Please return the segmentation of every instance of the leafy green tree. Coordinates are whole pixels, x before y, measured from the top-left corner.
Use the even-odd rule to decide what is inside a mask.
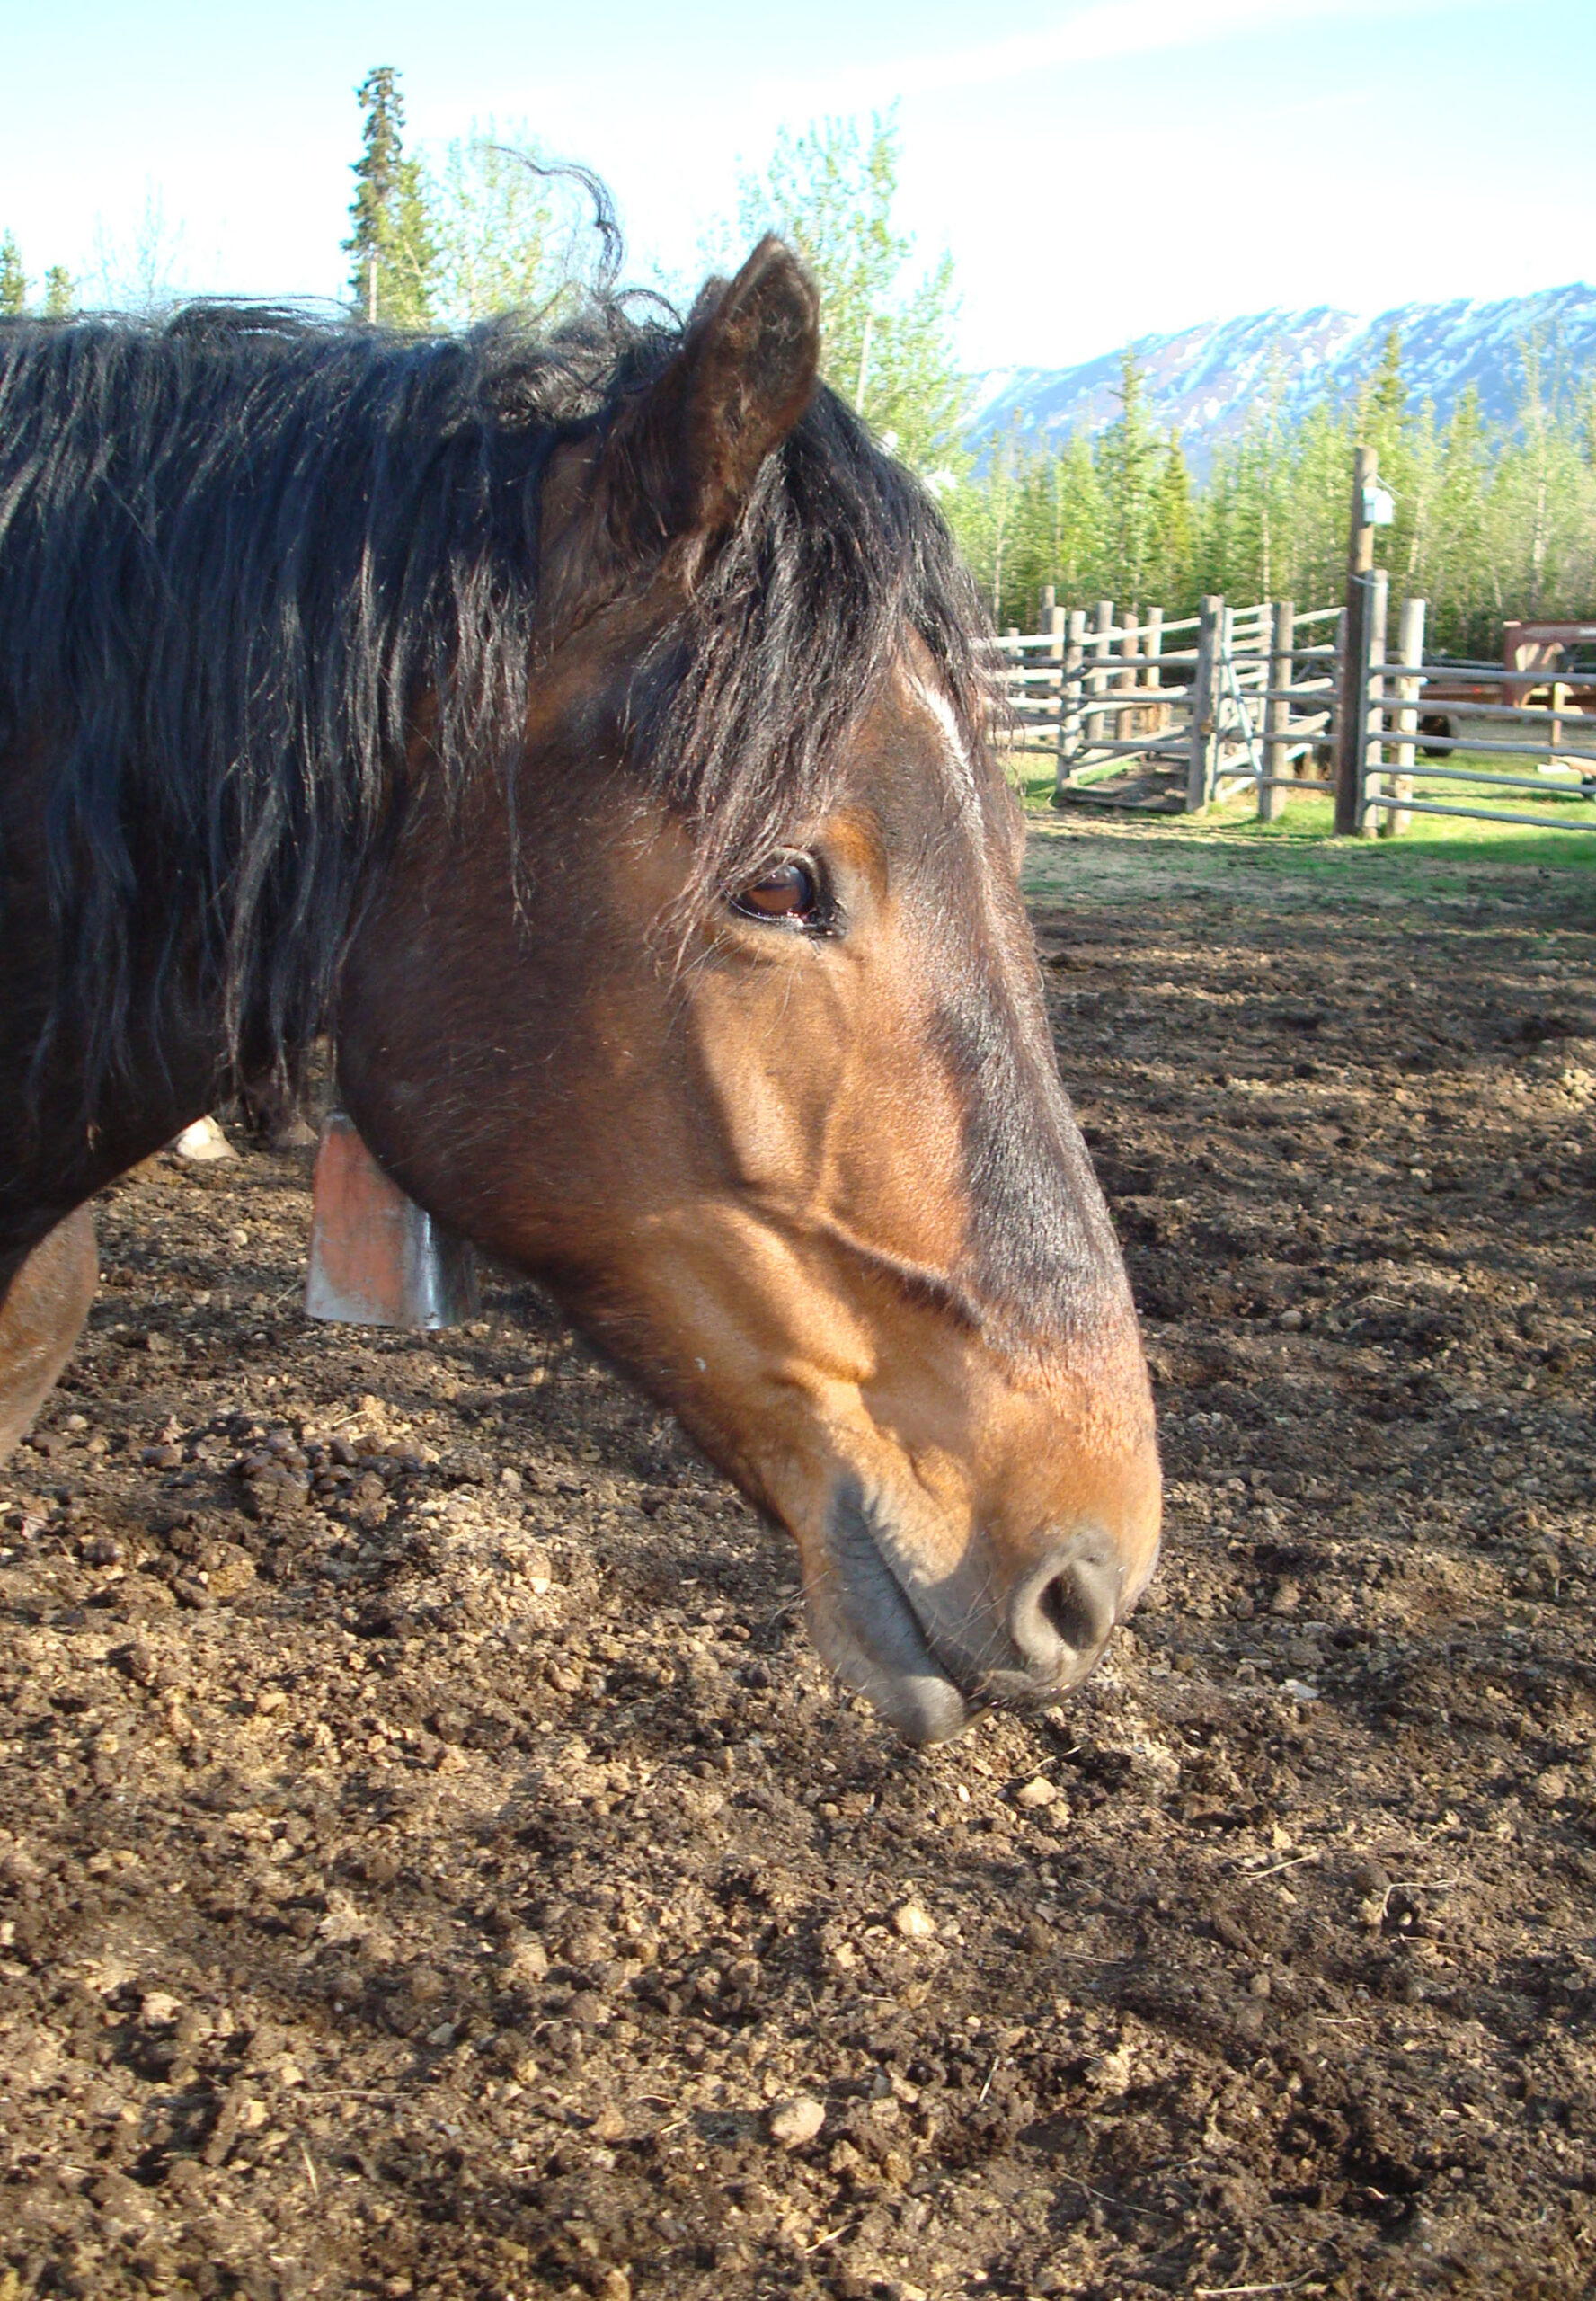
[[[561,234],[547,185],[534,164],[536,154],[524,123],[519,123],[501,143],[492,120],[448,146],[440,173],[426,185],[436,256],[431,303],[438,316],[452,324],[467,324],[502,310],[525,307],[546,310],[570,290],[574,253]]]
[[[945,256],[918,280],[907,277],[913,241],[893,230],[891,214],[897,184],[898,133],[892,120],[877,115],[866,138],[856,120],[824,120],[797,136],[783,129],[764,177],[741,181],[738,221],[741,246],[773,230],[800,250],[817,277],[822,298],[823,369],[827,382],[864,415],[891,452],[947,490],[969,463],[961,437],[969,395],[952,347],[955,307],[952,262]]]
[[[351,260],[350,284],[355,307],[370,320],[402,327],[424,327],[430,323],[439,257],[425,173],[418,160],[405,156],[403,141],[403,109],[397,70],[385,65],[370,70],[356,93],[363,116],[361,158],[353,165],[357,190],[350,206],[351,235],[342,246]]]
[[[75,308],[76,302],[76,287],[71,273],[66,267],[58,264],[50,267],[46,273],[44,311],[46,317],[58,318],[67,316]]]
[[[13,234],[8,229],[0,242],[0,315],[13,315],[21,314],[26,307],[27,284],[19,247]]]

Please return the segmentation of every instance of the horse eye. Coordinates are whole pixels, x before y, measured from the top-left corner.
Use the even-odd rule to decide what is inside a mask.
[[[758,920],[806,921],[812,917],[819,907],[820,893],[815,875],[809,866],[798,861],[786,861],[771,866],[756,880],[744,886],[733,899],[732,907],[743,914]]]

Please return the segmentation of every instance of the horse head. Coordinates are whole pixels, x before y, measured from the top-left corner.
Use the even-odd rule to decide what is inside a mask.
[[[514,755],[461,795],[431,791],[420,718],[410,801],[372,875],[341,979],[337,1041],[345,1097],[378,1159],[432,1212],[549,1284],[572,1313],[798,1541],[813,1634],[832,1667],[917,1743],[945,1737],[989,1702],[1053,1699],[1086,1675],[1155,1566],[1161,1506],[1151,1403],[1135,1315],[1107,1211],[1057,1072],[1020,885],[1022,822],[987,745],[974,604],[933,506],[819,383],[818,300],[798,261],[767,240],[730,285],[713,283],[678,341],[549,458],[540,478],[538,604],[526,719]]]

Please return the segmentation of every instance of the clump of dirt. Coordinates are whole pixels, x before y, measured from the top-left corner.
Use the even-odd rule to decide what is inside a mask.
[[[298,1309],[308,1204],[303,1161],[261,1152],[200,1171],[156,1161],[102,1209],[103,1288],[72,1370],[0,1482],[0,2294],[469,2297],[944,2297],[1251,2292],[1568,2296],[1590,2288],[1596,2245],[1593,1285],[1596,1282],[1596,924],[1546,884],[1427,903],[1217,904],[1194,878],[1148,900],[1070,841],[1071,898],[1036,913],[1062,1058],[1127,1242],[1160,1397],[1170,1504],[1166,1565],[1107,1666],[1069,1707],[915,1756],[828,1684],[805,1644],[791,1557],[664,1420],[601,1367],[532,1289],[501,1282],[475,1328],[425,1338],[309,1327]]]

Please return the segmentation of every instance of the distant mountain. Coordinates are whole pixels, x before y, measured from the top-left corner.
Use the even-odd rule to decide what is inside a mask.
[[[1575,374],[1596,366],[1596,287],[1576,284],[1500,301],[1406,305],[1369,319],[1323,306],[1298,312],[1275,311],[1140,340],[1133,347],[1147,373],[1149,410],[1161,428],[1178,427],[1194,470],[1205,472],[1216,443],[1237,432],[1279,378],[1289,414],[1299,413],[1326,389],[1344,397],[1376,367],[1390,328],[1398,330],[1412,405],[1429,398],[1443,422],[1466,385],[1476,385],[1487,416],[1505,422],[1516,412],[1525,339],[1537,337],[1548,369]],[[1013,424],[1029,444],[1058,448],[1073,429],[1094,433],[1114,417],[1122,354],[1118,350],[1073,368],[998,369],[974,378],[979,397],[967,436],[978,451]]]

